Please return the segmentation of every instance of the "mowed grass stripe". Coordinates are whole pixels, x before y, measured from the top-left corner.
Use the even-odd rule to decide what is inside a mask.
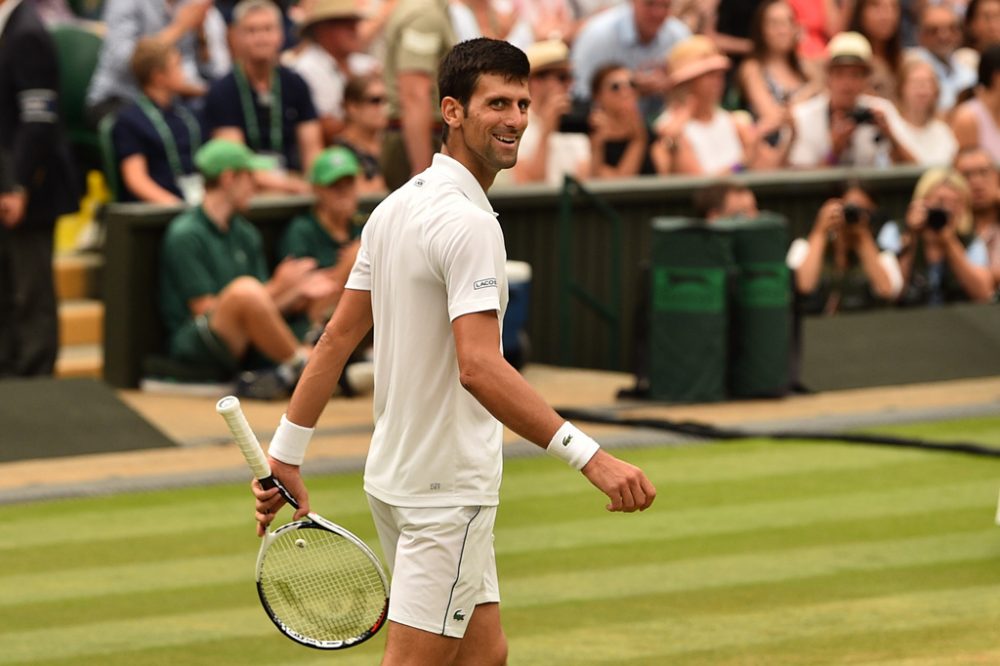
[[[705,557],[662,564],[629,565],[628,548],[623,546],[621,567],[595,569],[577,569],[561,574],[554,573],[538,576],[506,577],[502,591],[504,599],[516,607],[567,602],[630,597],[647,594],[718,588],[755,583],[775,583],[848,571],[858,572],[887,570],[898,567],[951,563],[995,557],[1000,559],[1000,540],[994,528],[973,533],[941,535],[909,539],[891,539],[883,542],[811,547],[740,555]]]
[[[650,620],[628,612],[628,604],[620,604],[608,611],[616,611],[617,621],[607,621],[599,632],[590,627],[525,636],[516,634],[509,637],[511,654],[510,663],[525,666],[544,664],[628,663],[634,659],[662,658],[661,663],[673,663],[672,657],[689,652],[731,648],[755,655],[759,647],[807,637],[839,638],[849,644],[853,637],[873,632],[911,631],[944,625],[967,624],[980,627],[1000,639],[1000,586],[985,587],[896,594],[878,597],[735,614],[691,617],[680,616],[664,621],[660,618]]]
[[[651,509],[641,514],[611,515],[589,500],[583,505],[567,502],[560,507],[567,518],[554,529],[553,521],[545,519],[546,510],[538,508],[535,521],[525,523],[523,517],[529,507],[517,507],[502,503],[498,515],[496,549],[498,554],[529,552],[542,548],[565,548],[618,543],[622,541],[700,536],[858,519],[914,516],[926,511],[982,508],[984,525],[991,521],[990,505],[996,501],[997,481],[988,479],[979,481],[930,484],[900,489],[851,491],[847,486],[840,495],[750,502],[741,501],[734,487],[726,505],[703,508],[675,509],[662,494]]]

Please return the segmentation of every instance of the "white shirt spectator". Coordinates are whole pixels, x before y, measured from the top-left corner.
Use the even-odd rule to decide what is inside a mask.
[[[317,44],[309,42],[303,48],[296,58],[286,64],[304,78],[311,91],[314,106],[318,115],[332,117],[343,121],[343,93],[348,80],[332,56],[324,49]],[[348,66],[352,76],[364,76],[378,72],[381,66],[378,60],[371,56],[363,53],[352,53],[348,58]]]
[[[922,127],[911,124],[899,115],[895,114],[888,119],[894,134],[899,142],[913,157],[917,164],[925,166],[945,166],[951,163],[958,150],[958,143],[950,127],[942,120],[935,118]]]
[[[865,123],[858,126],[852,135],[850,145],[836,163],[831,163],[832,147],[830,136],[830,103],[828,93],[823,93],[793,107],[796,136],[789,155],[789,164],[796,167],[839,166],[853,166],[862,167],[885,166],[891,163],[889,157],[890,146],[887,139],[879,139],[879,131],[874,125]],[[868,95],[860,95],[856,106],[882,109],[890,123],[898,122],[896,109],[885,99]]]

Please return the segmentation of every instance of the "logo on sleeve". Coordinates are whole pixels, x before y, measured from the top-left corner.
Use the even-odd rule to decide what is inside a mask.
[[[489,288],[497,288],[497,278],[488,278],[475,281],[473,287],[474,285],[474,290],[479,290]]]
[[[463,609],[457,609],[453,615],[453,619],[459,622],[463,622],[466,618],[466,615]]]

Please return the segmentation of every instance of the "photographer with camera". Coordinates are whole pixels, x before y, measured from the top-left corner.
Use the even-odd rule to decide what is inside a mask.
[[[819,210],[814,225],[807,238],[794,240],[789,249],[786,263],[794,272],[794,285],[806,313],[830,315],[842,310],[866,309],[895,300],[903,286],[903,278],[896,256],[890,252],[880,252],[875,240],[873,229],[882,218],[874,199],[858,182],[845,184],[840,196],[828,199]]]
[[[977,302],[989,302],[994,294],[994,282],[987,265],[985,248],[981,239],[972,237],[972,222],[969,185],[960,173],[950,168],[933,168],[924,173],[917,184],[907,212],[905,229],[900,230],[895,223],[887,223],[880,232],[878,240],[881,247],[897,254],[905,286],[898,300],[903,305],[929,304],[938,305],[948,302],[971,300]],[[971,238],[967,248],[962,238]]]
[[[788,160],[789,164],[796,167],[851,166],[862,167],[883,166],[914,161],[913,157],[897,138],[894,128],[900,125],[898,112],[889,101],[863,93],[869,88],[873,58],[871,46],[865,37],[855,31],[837,34],[830,42],[825,92],[793,107],[795,138]]]

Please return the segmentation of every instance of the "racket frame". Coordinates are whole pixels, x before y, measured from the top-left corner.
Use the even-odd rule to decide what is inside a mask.
[[[273,611],[263,591],[261,573],[269,546],[283,533],[294,530],[307,529],[325,530],[345,539],[360,550],[371,562],[381,581],[383,590],[388,591],[389,583],[383,567],[378,557],[365,542],[345,528],[311,511],[304,520],[293,521],[273,530],[268,530],[262,539],[255,567],[255,579],[259,598],[268,617],[281,633],[298,643],[308,647],[324,650],[336,650],[359,645],[375,635],[384,625],[387,619],[389,598],[387,592],[382,609],[373,626],[357,637],[334,641],[318,639],[300,634],[283,622]],[[266,457],[240,406],[239,399],[231,395],[218,400],[216,410],[225,420],[248,465],[263,488],[277,488],[285,500],[295,508],[299,508],[298,502],[272,473]]]

